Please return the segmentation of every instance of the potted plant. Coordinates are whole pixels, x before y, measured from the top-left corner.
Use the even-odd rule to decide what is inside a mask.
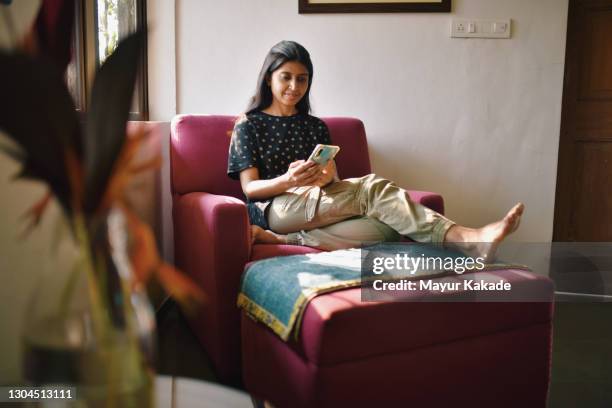
[[[126,127],[138,66],[138,56],[144,44],[145,32],[136,32],[123,39],[97,72],[88,109],[82,124],[64,80],[64,73],[69,62],[74,2],[66,0],[44,0],[32,30],[15,50],[0,50],[0,129],[8,135],[12,144],[0,144],[0,150],[21,164],[17,179],[34,179],[48,185],[48,193],[27,212],[30,228],[37,224],[51,201],[56,200],[61,209],[63,221],[59,223],[56,242],[50,243],[69,260],[59,271],[43,276],[30,305],[24,339],[26,377],[34,385],[67,384],[77,386],[78,397],[91,406],[146,406],[152,403],[153,356],[155,320],[143,286],[154,275],[169,292],[186,305],[203,300],[203,295],[192,282],[158,257],[153,232],[132,210],[124,195],[128,181],[133,174],[160,165],[159,157],[144,163],[135,163],[135,154],[147,135],[142,129],[126,135]]]

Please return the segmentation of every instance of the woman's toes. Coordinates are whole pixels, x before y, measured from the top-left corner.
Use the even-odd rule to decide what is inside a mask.
[[[275,233],[269,230],[266,230],[260,227],[256,226],[251,226],[252,238],[252,243],[271,244],[286,244],[286,236]]]
[[[525,207],[523,203],[519,203],[515,205],[511,211],[511,215],[510,222],[511,228],[510,232],[514,232],[518,227]]]
[[[519,202],[510,210],[510,213],[514,215],[515,216],[521,216],[524,211],[525,207],[524,204]]]

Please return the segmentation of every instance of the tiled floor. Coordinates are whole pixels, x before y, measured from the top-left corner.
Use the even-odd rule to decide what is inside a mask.
[[[604,303],[579,303],[557,302],[555,313],[553,349],[552,380],[549,402],[549,408],[582,407],[612,407],[612,302]],[[208,381],[216,381],[210,362],[175,304],[169,303],[158,314],[159,351],[158,366],[158,373],[201,379]]]

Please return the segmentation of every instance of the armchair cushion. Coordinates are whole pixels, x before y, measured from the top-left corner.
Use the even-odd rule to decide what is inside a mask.
[[[551,303],[543,301],[553,294],[552,282],[546,277],[527,273],[521,270],[503,270],[485,272],[511,283],[515,293],[524,289],[542,294],[540,301],[531,303],[517,302],[453,302],[452,298],[455,294],[436,291],[411,291],[402,293],[408,299],[392,302],[361,302],[361,288],[348,289],[316,297],[310,303],[305,311],[297,346],[307,360],[320,365],[336,364],[357,359],[365,359],[384,354],[398,353],[436,343],[443,343],[510,330],[526,326],[549,323],[552,317]],[[477,273],[469,273],[460,277],[476,279]],[[355,336],[361,332],[364,336]]]
[[[251,261],[252,262],[263,259],[279,256],[300,255],[321,252],[320,250],[313,248],[304,246],[286,245],[258,244],[252,246]]]
[[[231,179],[226,175],[228,152],[231,134],[236,117],[224,115],[178,115],[173,119],[171,127],[171,182],[173,194],[184,194],[192,192],[205,192],[222,195],[227,195],[243,199],[243,195],[239,182]]]

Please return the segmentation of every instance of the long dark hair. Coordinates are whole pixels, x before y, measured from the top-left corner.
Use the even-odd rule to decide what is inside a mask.
[[[295,61],[304,65],[307,69],[309,74],[308,79],[308,87],[306,93],[297,104],[296,108],[300,114],[310,114],[310,106],[309,95],[313,77],[313,66],[308,52],[303,46],[296,42],[292,41],[281,41],[272,47],[266,57],[258,77],[255,95],[251,99],[248,107],[246,111],[247,114],[255,111],[262,110],[268,107],[272,104],[273,98],[272,93],[267,81],[273,72],[286,62],[291,61]]]

